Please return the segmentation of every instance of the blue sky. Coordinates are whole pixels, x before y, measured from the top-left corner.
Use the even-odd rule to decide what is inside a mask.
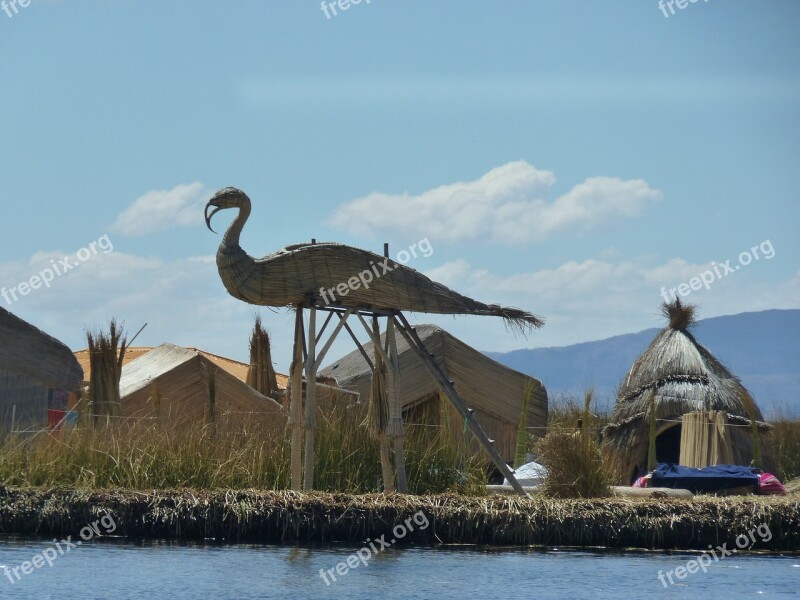
[[[662,287],[673,288],[708,270],[711,261],[739,264],[739,255],[768,240],[773,252],[687,295],[705,317],[769,308],[800,308],[797,174],[800,155],[800,3],[787,1],[713,0],[688,4],[667,18],[651,0],[482,2],[367,0],[327,19],[317,0],[136,2],[121,0],[34,0],[11,17],[0,11],[0,80],[2,87],[0,190],[3,210],[0,285],[13,289],[56,261],[108,235],[114,251],[99,251],[45,287],[0,304],[76,348],[84,346],[84,331],[118,317],[133,331],[150,323],[136,344],[178,343],[244,359],[254,308],[226,296],[212,260],[220,239],[204,228],[201,207],[214,190],[232,184],[248,192],[255,206],[241,242],[256,257],[310,238],[339,241],[380,252],[386,240],[396,252],[426,237],[435,251],[408,264],[477,299],[522,307],[547,318],[547,326],[526,339],[515,337],[494,319],[413,316],[414,322],[436,322],[484,351],[562,345],[657,326]],[[289,362],[292,320],[287,310],[262,310],[280,370]],[[332,357],[352,349],[344,342],[332,349]],[[214,222],[224,228],[230,215],[222,213]]]

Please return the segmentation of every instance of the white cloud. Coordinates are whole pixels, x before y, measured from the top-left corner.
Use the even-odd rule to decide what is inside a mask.
[[[451,261],[426,272],[429,277],[478,300],[526,309],[547,319],[545,327],[533,334],[528,343],[508,335],[490,319],[437,319],[427,315],[417,315],[418,322],[436,321],[479,349],[506,351],[521,347],[559,346],[632,332],[663,325],[659,312],[662,287],[672,288],[708,270],[708,265],[690,263],[677,257],[656,265],[649,257],[634,259],[569,261],[555,268],[500,276],[487,270],[473,267],[464,260]],[[699,305],[699,318],[778,308],[800,308],[800,272],[783,279],[765,277],[769,262],[762,261],[710,283],[709,289],[693,290],[682,300]]]
[[[204,202],[211,194],[201,182],[178,185],[170,190],[152,190],[139,197],[119,215],[111,229],[115,232],[131,237],[144,235],[174,227],[194,226],[202,223],[202,213]]]
[[[619,219],[635,218],[650,204],[660,199],[662,193],[653,189],[643,180],[625,180],[609,177],[593,177],[587,179],[553,201],[548,201],[545,196],[557,179],[552,172],[538,169],[524,161],[516,161],[493,169],[477,180],[440,186],[419,195],[375,193],[340,205],[330,218],[331,225],[356,235],[368,235],[378,230],[393,230],[409,236],[427,236],[433,239],[454,242],[483,238],[502,244],[517,244],[531,241],[539,242],[560,233],[585,233]]]
[[[97,254],[54,280],[49,288],[37,288],[9,305],[0,294],[0,305],[75,348],[85,346],[84,329],[105,327],[112,316],[124,321],[130,334],[149,323],[136,345],[157,345],[165,342],[198,347],[246,361],[253,316],[259,309],[271,334],[274,360],[281,371],[286,371],[291,353],[293,318],[288,311],[254,307],[230,297],[221,284],[213,255],[169,260],[114,251]],[[453,317],[414,313],[407,316],[415,323],[437,323],[478,349],[505,351],[523,347],[560,346],[659,326],[663,322],[658,313],[661,287],[671,287],[703,272],[708,266],[679,259],[656,261],[650,257],[629,259],[613,257],[564,262],[555,268],[501,275],[475,267],[463,260],[448,262],[426,272],[428,276],[478,300],[523,308],[546,318],[546,326],[526,339],[508,333],[499,319],[482,317]],[[714,282],[709,290],[693,291],[686,299],[700,304],[700,318],[773,308],[800,308],[800,272],[781,279],[771,272],[776,261],[762,260]],[[64,255],[58,252],[42,252],[29,259],[0,263],[0,282],[8,289],[28,280]],[[330,361],[354,349],[351,340],[346,336],[338,339],[328,355]]]

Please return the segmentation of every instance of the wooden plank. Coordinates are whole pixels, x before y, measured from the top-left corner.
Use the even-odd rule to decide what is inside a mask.
[[[434,361],[416,332],[410,325],[401,311],[395,311],[396,318],[401,321],[396,323],[397,327],[411,348],[416,352],[439,387],[455,407],[472,432],[483,446],[498,469],[517,493],[523,496],[528,495],[517,480],[512,469],[507,465],[479,424],[470,410],[458,394],[452,384],[441,370],[438,364]]]

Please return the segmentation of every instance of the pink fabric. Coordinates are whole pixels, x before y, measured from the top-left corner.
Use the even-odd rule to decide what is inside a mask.
[[[763,473],[759,475],[758,492],[760,494],[766,494],[785,495],[786,491],[783,485],[773,474],[767,473]]]
[[[637,478],[635,482],[633,483],[632,487],[641,488],[645,488],[649,486],[650,478],[650,474]]]

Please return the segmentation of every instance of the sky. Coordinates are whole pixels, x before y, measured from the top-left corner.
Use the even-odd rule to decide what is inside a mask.
[[[511,0],[501,3],[441,0],[375,0],[323,7],[318,0],[229,1],[35,0],[26,5],[0,3],[0,196],[3,209],[0,305],[77,349],[85,346],[85,331],[106,327],[112,317],[124,322],[131,336],[147,323],[135,345],[180,344],[244,360],[254,316],[260,313],[272,337],[274,362],[284,373],[290,360],[293,318],[290,310],[253,307],[226,295],[213,260],[221,238],[204,228],[203,207],[215,190],[229,185],[243,189],[254,203],[241,245],[256,258],[311,238],[349,244],[378,252],[389,242],[392,256],[421,243],[431,251],[410,258],[407,265],[477,300],[523,308],[545,318],[546,326],[526,337],[510,332],[495,318],[408,315],[413,323],[437,323],[476,348],[494,351],[565,345],[660,326],[659,305],[672,294],[699,305],[700,318],[775,308],[800,308],[798,161],[800,154],[800,3],[793,0],[708,0],[679,5],[651,0]],[[354,349],[344,338],[331,349],[331,359]],[[231,210],[213,220],[218,232],[231,222]]]

